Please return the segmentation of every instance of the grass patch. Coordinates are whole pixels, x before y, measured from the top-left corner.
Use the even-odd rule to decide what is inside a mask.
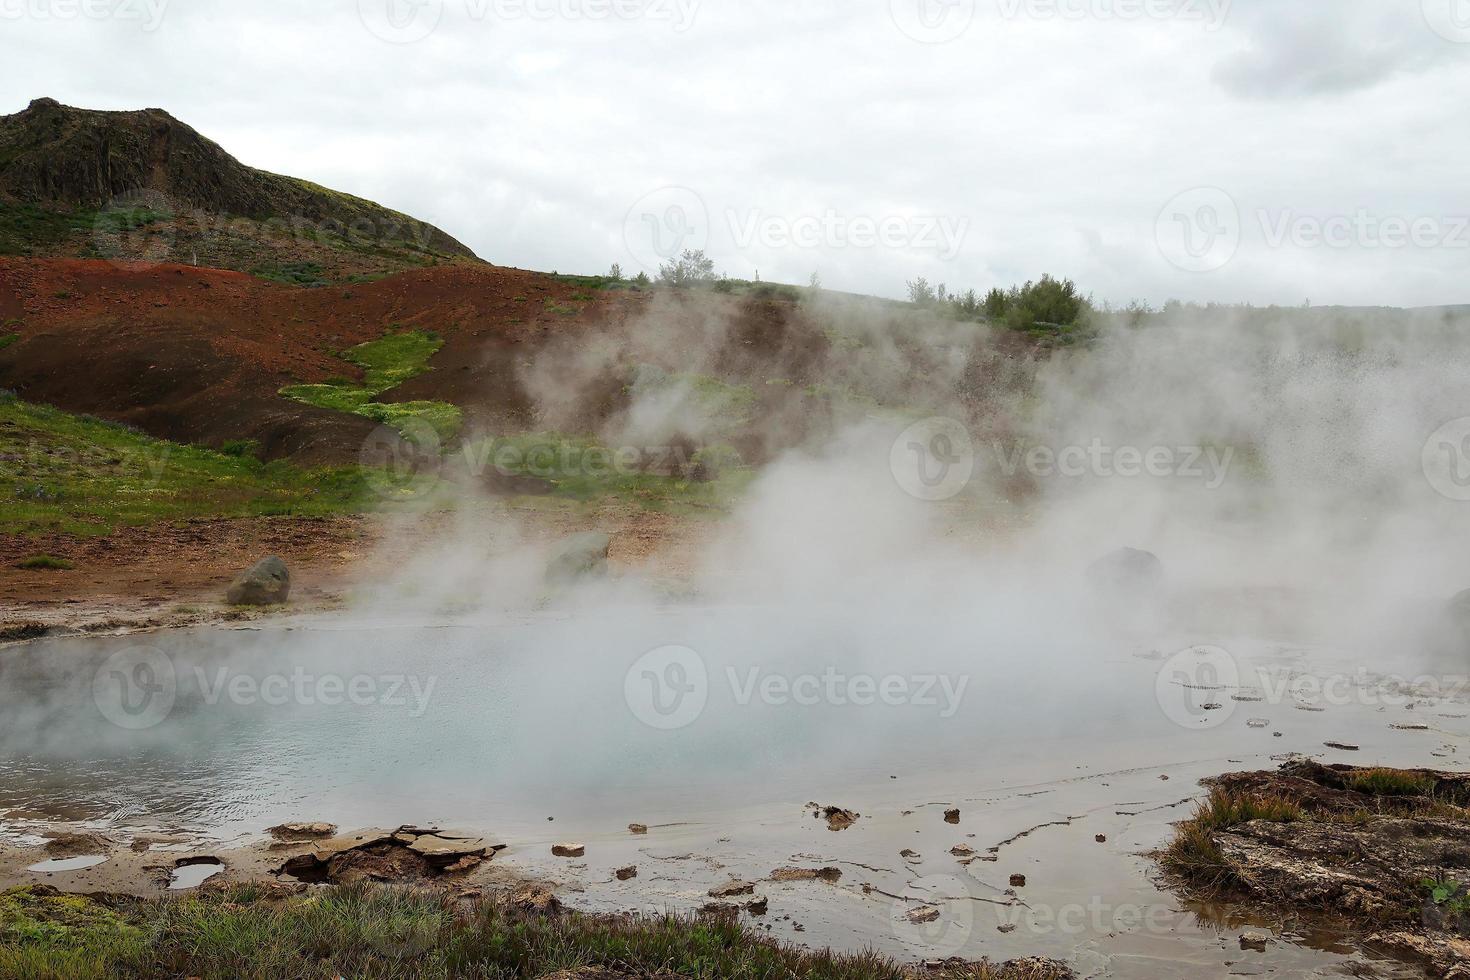
[[[17,889],[0,898],[0,976],[83,978],[172,976],[201,978],[350,977],[356,979],[425,977],[530,978],[595,966],[628,973],[737,980],[906,980],[920,973],[875,954],[810,953],[763,939],[733,921],[656,916],[609,919],[576,915],[534,916],[487,899],[459,905],[427,892],[359,886],[330,889],[281,901],[263,901],[258,889],[245,885],[220,894],[130,903],[114,912],[88,899],[44,897],[42,888]],[[1059,969],[1036,965],[1009,967],[980,964],[949,970],[924,971],[925,976],[979,980],[1054,980],[1065,975]]]
[[[463,460],[473,474],[531,478],[546,483],[552,496],[574,501],[624,500],[652,510],[685,512],[729,509],[749,485],[756,472],[743,464],[734,448],[719,444],[688,453],[676,448],[642,451],[610,448],[590,438],[546,431],[478,440],[462,447]]]
[[[1225,889],[1237,882],[1236,872],[1225,858],[1215,838],[1216,833],[1241,824],[1259,820],[1281,823],[1290,823],[1305,820],[1306,814],[1296,803],[1282,798],[1235,792],[1214,786],[1205,802],[1201,802],[1191,818],[1176,826],[1174,838],[1163,853],[1161,862],[1166,869],[1207,890]]]
[[[0,399],[0,457],[9,460],[0,470],[0,526],[13,533],[57,532],[81,535],[105,535],[117,526],[196,517],[257,516],[267,514],[316,516],[361,510],[373,498],[367,476],[356,467],[308,470],[283,462],[265,464],[255,459],[154,439],[129,427],[12,398]]]
[[[25,570],[71,570],[75,568],[75,564],[68,560],[59,558],[49,555],[36,555],[24,559],[17,563],[16,567]]]
[[[1427,774],[1387,768],[1376,768],[1350,772],[1345,775],[1344,781],[1349,789],[1371,796],[1402,797],[1431,797],[1439,782]]]
[[[684,372],[668,373],[650,365],[640,365],[636,379],[630,388],[630,393],[639,398],[662,399],[698,416],[701,422],[700,430],[726,437],[752,424],[758,409],[758,399],[753,387],[747,384],[730,384],[714,376]]]
[[[314,288],[330,285],[330,281],[325,276],[323,267],[318,263],[306,261],[299,261],[260,267],[252,270],[251,274],[262,279],[283,284],[305,288]]]
[[[457,407],[444,402],[418,401],[399,403],[379,403],[374,399],[429,369],[428,362],[443,345],[443,340],[431,332],[409,331],[390,335],[346,351],[340,356],[363,369],[362,383],[336,378],[326,383],[290,386],[281,390],[283,396],[318,407],[360,415],[396,428],[411,437],[414,422],[430,425],[442,444],[457,436],[463,416]]]
[[[26,255],[58,245],[78,236],[92,233],[96,223],[95,212],[67,212],[47,210],[30,205],[0,205],[0,255]]]
[[[3,350],[15,343],[20,339],[20,335],[14,332],[6,334],[0,335],[0,350]]]

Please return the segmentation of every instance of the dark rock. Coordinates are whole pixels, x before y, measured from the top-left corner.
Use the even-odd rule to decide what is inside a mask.
[[[549,585],[566,585],[582,579],[605,575],[608,567],[608,558],[612,538],[607,534],[596,531],[574,535],[563,541],[554,550],[547,565],[546,578]]]
[[[727,898],[754,894],[755,887],[754,883],[743,881],[732,881],[727,884],[710,889],[708,895],[713,898]]]
[[[1162,584],[1164,571],[1161,561],[1152,553],[1132,548],[1123,548],[1106,555],[1091,564],[1087,571],[1089,581],[1095,591],[1110,599],[1145,598],[1155,593]]]
[[[284,562],[279,557],[269,557],[257,563],[237,577],[227,591],[226,600],[230,605],[264,606],[284,604],[288,601],[291,587],[290,573]]]

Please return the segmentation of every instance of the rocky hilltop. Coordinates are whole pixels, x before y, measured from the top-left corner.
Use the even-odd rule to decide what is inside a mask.
[[[242,268],[262,261],[261,250],[244,247],[250,239],[275,239],[268,260],[315,262],[312,245],[324,243],[340,251],[374,252],[386,260],[382,272],[447,260],[475,260],[472,250],[437,227],[370,201],[301,180],[248,167],[211,140],[163,110],[97,111],[66,106],[42,97],[18,113],[0,117],[0,209],[9,217],[0,228],[0,253],[87,257],[87,238],[96,249],[98,214],[147,211],[148,224],[160,224],[187,254],[225,268]],[[105,226],[116,231],[116,220]]]

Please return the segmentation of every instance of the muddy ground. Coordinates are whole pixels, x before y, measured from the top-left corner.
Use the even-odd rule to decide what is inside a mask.
[[[21,640],[53,632],[115,633],[340,609],[360,585],[379,581],[427,545],[454,539],[463,515],[445,511],[392,520],[370,516],[315,518],[273,517],[162,522],[142,527],[122,527],[106,537],[84,538],[62,534],[30,536],[0,534],[0,642]],[[613,503],[601,506],[541,506],[511,510],[493,504],[501,521],[513,522],[530,547],[583,531],[602,530],[613,536],[609,559],[614,569],[635,570],[654,579],[687,579],[713,526],[709,520],[648,511],[632,505]],[[283,558],[294,576],[290,605],[272,610],[232,608],[225,603],[226,588],[238,573],[269,554]],[[39,553],[72,562],[72,569],[21,569],[17,563]]]

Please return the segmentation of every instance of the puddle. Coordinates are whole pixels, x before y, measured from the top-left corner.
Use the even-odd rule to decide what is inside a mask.
[[[55,859],[42,862],[27,868],[29,872],[41,874],[49,874],[71,872],[88,869],[105,863],[110,859],[105,856],[95,856],[90,855],[63,859]]]
[[[202,858],[198,859],[186,859],[171,872],[170,890],[185,890],[195,888],[207,880],[225,869],[223,862],[213,858]]]

